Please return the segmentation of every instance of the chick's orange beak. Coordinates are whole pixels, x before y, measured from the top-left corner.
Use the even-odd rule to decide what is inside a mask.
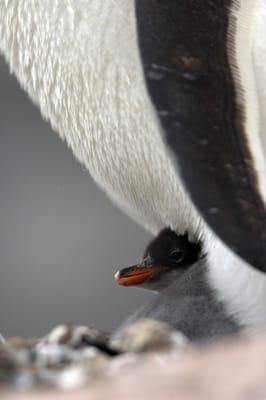
[[[153,279],[156,275],[164,270],[163,266],[152,265],[148,265],[144,267],[137,265],[135,266],[134,266],[122,269],[116,272],[115,276],[114,276],[117,283],[122,286],[137,286]]]

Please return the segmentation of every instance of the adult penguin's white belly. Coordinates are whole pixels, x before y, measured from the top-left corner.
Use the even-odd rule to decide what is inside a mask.
[[[193,211],[177,179],[175,170],[161,138],[157,121],[146,91],[137,44],[135,21],[134,1],[130,0],[105,1],[101,0],[78,0],[74,1],[48,0],[25,0],[16,2],[6,1],[0,3],[0,45],[16,76],[35,102],[39,105],[43,115],[50,120],[54,128],[72,149],[75,155],[88,169],[95,180],[119,206],[148,229],[155,233],[164,226],[197,232],[199,219]]]

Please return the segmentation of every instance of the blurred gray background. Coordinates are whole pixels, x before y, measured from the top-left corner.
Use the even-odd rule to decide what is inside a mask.
[[[17,335],[33,336],[46,334],[55,324],[71,321],[80,324],[87,324],[103,329],[112,330],[124,317],[151,296],[143,290],[117,287],[113,279],[113,275],[117,268],[131,265],[139,260],[150,236],[126,216],[122,214],[96,186],[83,166],[76,161],[71,152],[52,130],[47,122],[43,121],[37,108],[33,106],[28,97],[20,88],[15,78],[9,74],[9,70],[3,59],[0,59],[0,115],[1,119],[0,150],[0,311],[0,331],[4,336]]]

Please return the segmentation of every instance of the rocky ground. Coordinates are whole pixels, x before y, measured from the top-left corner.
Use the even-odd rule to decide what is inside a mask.
[[[83,400],[88,399],[97,400],[110,398],[118,400],[149,399],[177,400],[206,399],[259,400],[266,399],[266,334],[261,334],[250,337],[236,337],[226,341],[206,346],[192,346],[181,336],[177,334],[164,325],[150,321],[144,320],[114,337],[110,337],[91,328],[63,325],[56,328],[47,336],[37,340],[11,339],[0,346],[0,398],[6,400]]]

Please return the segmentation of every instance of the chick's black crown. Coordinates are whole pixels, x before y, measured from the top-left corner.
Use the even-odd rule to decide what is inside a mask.
[[[187,233],[182,235],[177,234],[169,228],[167,228],[162,230],[156,238],[150,242],[144,253],[144,258],[150,256],[154,260],[155,264],[167,265],[174,269],[175,268],[184,267],[192,264],[198,260],[201,256],[201,243],[194,243],[189,240]]]

